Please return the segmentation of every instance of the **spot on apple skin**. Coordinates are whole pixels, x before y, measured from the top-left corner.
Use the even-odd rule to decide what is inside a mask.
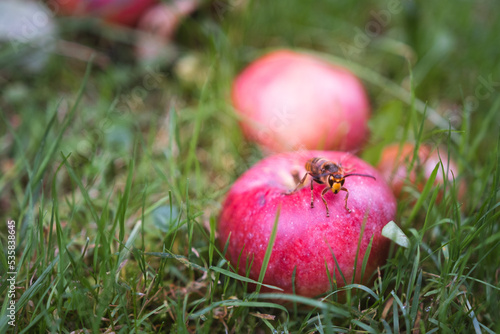
[[[260,207],[261,207],[265,206],[266,202],[266,198],[265,198],[264,194],[262,194],[259,196],[259,200],[258,203]]]

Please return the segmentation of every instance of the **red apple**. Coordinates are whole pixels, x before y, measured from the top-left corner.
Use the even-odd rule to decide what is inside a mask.
[[[51,8],[57,13],[68,15],[83,16],[92,16],[102,18],[110,22],[125,25],[134,25],[145,10],[157,2],[159,0],[51,0],[50,3]]]
[[[359,149],[366,139],[368,132],[367,122],[370,115],[370,107],[366,93],[360,81],[346,69],[313,56],[286,50],[279,50],[271,53],[253,62],[235,79],[232,90],[232,101],[236,110],[241,116],[240,124],[245,135],[259,144],[267,150],[278,152],[301,149],[330,149],[351,151]]]
[[[371,251],[362,282],[367,281],[375,269],[386,261],[390,241],[381,235],[382,227],[395,218],[396,202],[390,189],[376,170],[362,160],[345,152],[319,151],[304,151],[283,153],[264,159],[241,176],[232,187],[224,202],[218,225],[219,240],[222,248],[230,239],[226,255],[231,264],[236,267],[241,275],[245,275],[247,262],[252,264],[248,277],[258,279],[277,212],[280,207],[278,230],[263,282],[282,288],[286,293],[292,293],[292,274],[296,267],[295,288],[296,294],[312,297],[329,291],[331,286],[327,273],[327,269],[340,288],[345,284],[336,266],[333,253],[348,284],[352,282],[358,245],[364,224],[364,231],[361,239],[355,278],[355,282],[361,282],[361,266],[369,241],[373,238]],[[330,212],[330,218],[326,214],[326,208],[321,199],[321,192],[326,186],[314,183],[314,208],[310,207],[311,196],[310,179],[306,180],[304,187],[291,194],[286,193],[295,188],[294,174],[298,172],[301,178],[306,172],[304,166],[307,160],[314,157],[323,157],[336,163],[342,162],[342,166],[350,173],[370,174],[376,178],[352,176],[346,178],[344,186],[349,190],[348,205],[351,212],[346,210],[344,201],[346,192],[335,194],[328,190],[325,196]]]
[[[138,37],[135,50],[137,58],[143,61],[153,61],[157,59],[164,53],[173,51],[167,49],[178,27],[182,20],[194,11],[199,5],[199,0],[175,0],[168,3],[160,3],[149,8],[141,17],[138,23]]]
[[[454,178],[458,176],[458,168],[455,162],[451,158],[448,165],[448,153],[444,150],[437,150],[425,145],[419,147],[417,155],[418,159],[414,162],[412,170],[408,170],[414,155],[415,145],[411,143],[406,143],[401,146],[398,144],[393,144],[384,148],[377,168],[391,187],[396,197],[400,197],[404,184],[414,184],[418,190],[422,191],[432,172],[441,159],[447,173],[447,179],[452,183]],[[442,167],[440,168],[436,176],[435,185],[441,185],[444,183]],[[459,183],[459,197],[461,197],[465,191],[464,185]],[[439,201],[442,195],[439,195],[437,200]]]

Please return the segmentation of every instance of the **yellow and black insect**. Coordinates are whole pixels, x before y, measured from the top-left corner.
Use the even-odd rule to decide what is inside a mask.
[[[337,164],[324,158],[316,157],[308,160],[305,165],[306,173],[297,185],[295,189],[288,194],[296,192],[301,185],[305,182],[308,175],[312,176],[311,183],[311,208],[314,208],[313,199],[314,201],[313,190],[313,182],[320,184],[325,184],[328,186],[321,192],[321,197],[325,205],[327,218],[329,215],[329,209],[324,196],[330,188],[335,195],[341,190],[346,192],[345,201],[345,207],[348,212],[351,212],[347,205],[349,193],[348,189],[344,187],[345,177],[355,176],[368,177],[375,179],[373,176],[366,174],[362,174],[354,173],[344,174],[345,172],[341,164]]]

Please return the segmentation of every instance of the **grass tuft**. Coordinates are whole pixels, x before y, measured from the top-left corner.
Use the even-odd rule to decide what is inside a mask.
[[[500,70],[496,48],[500,26],[493,3],[461,2],[452,7],[440,2],[420,2],[390,9],[387,2],[375,0],[361,2],[324,2],[313,5],[302,1],[205,3],[179,27],[175,40],[176,52],[153,66],[133,62],[133,30],[113,27],[92,20],[56,17],[62,39],[97,50],[96,66],[55,54],[41,73],[3,71],[19,54],[5,53],[0,61],[0,311],[0,332],[27,333],[133,332],[210,333],[339,333],[356,332],[379,333],[495,333],[499,332],[500,286],[498,278],[498,255],[500,247],[500,205],[498,194],[500,179],[499,90]],[[372,104],[371,136],[360,156],[375,166],[385,144],[413,142],[416,148],[408,167],[415,163],[419,146],[439,147],[440,160],[421,191],[408,181],[399,200],[395,222],[409,239],[408,248],[392,244],[387,264],[372,273],[366,271],[372,238],[361,261],[361,276],[376,278],[369,285],[347,282],[332,251],[336,265],[327,272],[333,290],[317,299],[281,293],[280,288],[264,283],[278,228],[278,211],[259,278],[253,280],[248,274],[254,259],[239,258],[238,263],[228,263],[224,256],[230,241],[221,246],[217,237],[217,220],[222,200],[235,179],[264,155],[256,146],[244,140],[230,102],[232,79],[249,61],[271,49],[284,47],[309,52],[349,68],[364,82]],[[15,328],[9,322],[7,220],[16,220]],[[378,22],[375,14],[390,13],[380,31],[367,34],[365,28]],[[452,158],[459,168],[451,179],[443,169]],[[437,187],[433,182],[443,175],[444,185]],[[186,73],[181,71],[181,64],[192,66]],[[463,183],[466,187],[465,196],[458,196]],[[292,279],[295,290],[295,270]]]

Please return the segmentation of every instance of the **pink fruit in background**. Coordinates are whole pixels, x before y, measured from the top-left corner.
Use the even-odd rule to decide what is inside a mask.
[[[352,73],[345,69],[313,56],[281,49],[256,60],[241,72],[235,80],[232,89],[232,102],[241,119],[240,124],[246,136],[260,144],[264,149],[272,151],[284,151],[302,149],[330,149],[350,151],[359,149],[366,139],[368,132],[367,122],[370,115],[370,108],[368,98],[362,84]]]
[[[382,152],[381,158],[377,168],[391,187],[396,197],[400,197],[404,184],[414,184],[418,190],[422,191],[432,172],[441,159],[446,171],[448,182],[452,182],[458,175],[458,168],[455,162],[450,159],[449,164],[447,163],[448,155],[446,151],[442,150],[434,150],[425,144],[419,147],[417,155],[418,159],[413,164],[413,168],[409,170],[411,161],[414,155],[415,145],[411,143],[405,143],[404,145],[394,144],[386,146]],[[435,185],[439,185],[444,183],[442,167],[440,168],[436,176]],[[459,192],[458,196],[461,198],[465,191],[464,184],[462,183],[458,186]],[[437,198],[440,199],[441,195]]]
[[[336,266],[333,253],[346,280],[349,285],[354,275],[354,266],[361,232],[364,224],[364,231],[361,239],[355,278],[356,282],[367,282],[374,270],[386,261],[390,241],[380,234],[385,224],[394,219],[396,208],[395,199],[390,189],[376,170],[358,158],[344,152],[312,151],[283,153],[264,159],[241,176],[231,188],[225,200],[219,220],[218,230],[220,244],[223,248],[229,237],[229,243],[226,256],[232,265],[237,268],[241,275],[245,275],[246,265],[252,263],[248,276],[254,280],[258,279],[278,208],[281,208],[276,238],[263,283],[278,286],[288,293],[293,293],[292,277],[295,267],[295,293],[311,297],[327,292],[332,288],[327,273],[327,268],[339,287],[345,284]],[[376,178],[352,176],[345,179],[345,186],[349,191],[348,205],[352,212],[348,212],[344,205],[345,191],[335,194],[328,190],[325,196],[330,212],[330,217],[326,217],[326,210],[321,198],[321,192],[326,186],[314,183],[314,208],[310,208],[311,192],[308,180],[303,188],[292,194],[286,194],[297,185],[292,174],[305,175],[304,163],[312,157],[323,157],[336,163],[341,162],[343,167],[353,173],[369,174]],[[367,267],[361,281],[361,264],[371,238],[373,239]]]
[[[145,10],[149,7],[158,2],[158,0],[50,0],[50,7],[57,13],[79,16],[92,16],[101,18],[114,23],[126,25],[134,25]]]
[[[136,55],[139,59],[144,61],[153,60],[160,56],[162,52],[166,50],[165,48],[171,41],[178,27],[182,20],[194,11],[199,5],[199,0],[177,0],[166,3],[163,3],[155,5],[147,9],[141,17],[138,24],[139,34],[136,44]]]

